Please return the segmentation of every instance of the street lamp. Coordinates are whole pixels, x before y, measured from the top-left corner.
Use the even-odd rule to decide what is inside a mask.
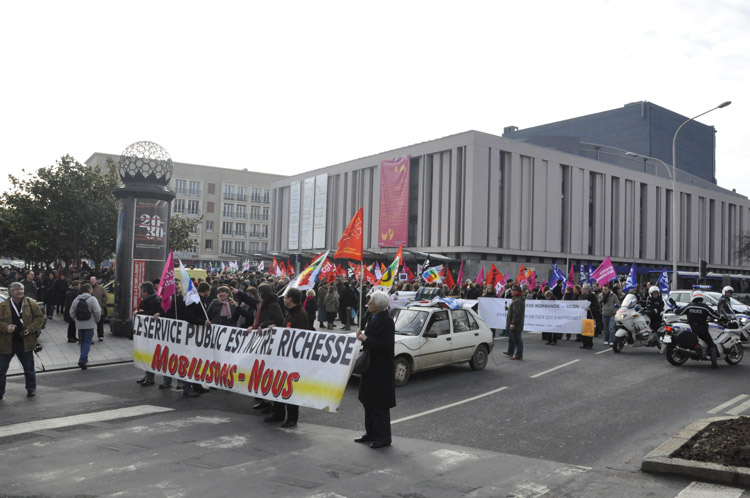
[[[704,115],[714,110],[726,107],[731,104],[731,101],[725,101],[719,105],[693,117],[683,122],[677,129],[673,137],[672,150],[672,177],[673,205],[672,209],[673,213],[673,270],[672,289],[676,290],[678,286],[677,266],[680,231],[678,225],[677,209],[678,205],[678,200],[676,188],[676,144],[677,136],[685,125],[699,117]]]

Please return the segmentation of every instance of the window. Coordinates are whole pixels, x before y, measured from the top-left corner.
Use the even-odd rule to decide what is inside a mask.
[[[213,183],[208,183],[207,186],[207,193],[210,194],[215,194],[215,184]]]
[[[236,200],[235,187],[234,185],[224,185],[224,199],[229,200]]]
[[[206,226],[205,231],[208,232],[212,232],[213,230],[214,225],[214,221],[212,220],[206,220]]]
[[[250,242],[249,245],[249,252],[254,253],[260,252],[258,251],[260,250],[259,247],[260,247],[258,242]],[[266,251],[268,249],[263,249],[263,251]]]
[[[234,250],[235,254],[244,254],[245,250],[245,242],[243,241],[235,241]]]
[[[231,222],[223,222],[222,225],[222,235],[231,236],[233,233],[233,225],[235,225]]]
[[[258,187],[253,187],[252,192],[252,201],[255,202],[262,202],[263,196],[263,189]]]
[[[438,335],[445,335],[450,333],[450,324],[448,320],[448,313],[449,312],[445,311],[434,312],[427,330],[429,332],[434,332]]]
[[[197,253],[198,251],[198,245],[199,241],[194,239],[190,239],[191,245],[187,252],[192,253]]]
[[[262,227],[261,236],[265,238],[269,237],[268,236],[268,227],[267,225],[263,225]]]
[[[250,218],[254,220],[259,219],[260,217],[260,207],[258,206],[251,206],[250,213]]]
[[[235,217],[234,216],[234,204],[224,204],[223,211],[223,216],[229,218]]]
[[[221,249],[221,253],[227,254],[231,254],[232,248],[232,241],[223,240],[222,242]]]
[[[246,224],[244,223],[236,223],[235,231],[235,235],[244,237],[246,234]]]
[[[197,200],[189,200],[187,203],[187,214],[197,215],[200,214],[199,211],[199,201]]]
[[[206,207],[206,212],[209,213],[214,213],[214,202],[207,202]]]
[[[236,216],[237,218],[246,219],[247,217],[247,206],[245,205],[237,205],[236,208]]]
[[[175,182],[175,190],[177,194],[185,195],[187,190],[187,181],[183,179],[176,179]]]
[[[183,199],[176,199],[174,202],[174,212],[178,214],[185,214],[185,200]]]
[[[213,240],[211,239],[206,239],[205,242],[205,249],[209,251],[213,250]]]
[[[248,197],[248,187],[244,186],[238,186],[237,189],[237,200],[246,202]]]
[[[268,207],[264,207],[263,210],[262,219],[264,220],[268,220],[269,218],[269,209]]]
[[[189,184],[189,195],[194,196],[199,196],[200,194],[201,186],[200,181],[190,181]]]
[[[453,327],[454,333],[466,332],[471,330],[475,330],[479,328],[477,323],[471,314],[464,310],[453,310],[451,312],[453,319]]]
[[[263,189],[263,198],[262,202],[265,203],[269,203],[270,201],[270,190],[268,189]]]

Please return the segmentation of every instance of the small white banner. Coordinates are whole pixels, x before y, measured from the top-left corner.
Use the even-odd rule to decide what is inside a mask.
[[[547,332],[573,334],[580,334],[582,330],[582,321],[587,315],[585,309],[589,305],[588,301],[536,300],[526,300],[526,309],[524,325],[524,332]],[[487,324],[491,328],[504,329],[506,325],[507,309],[512,299],[479,297],[479,315]]]
[[[137,368],[189,382],[204,383],[216,388],[260,398],[330,411],[337,411],[353,367],[353,361],[361,347],[359,341],[352,335],[310,331],[279,327],[249,332],[243,328],[214,325],[207,327],[173,319],[136,315],[133,320],[134,364]]]

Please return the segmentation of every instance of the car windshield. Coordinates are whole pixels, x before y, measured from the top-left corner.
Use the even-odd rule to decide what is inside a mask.
[[[637,296],[633,294],[628,294],[623,300],[621,306],[625,308],[631,308],[635,306],[637,304],[638,300]]]
[[[421,332],[425,322],[429,316],[429,312],[423,310],[407,309],[401,309],[395,323],[395,334],[414,336],[419,335]]]

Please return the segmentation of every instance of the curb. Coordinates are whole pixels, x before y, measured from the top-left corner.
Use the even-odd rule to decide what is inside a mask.
[[[76,364],[66,364],[64,365],[55,365],[40,371],[38,370],[35,372],[37,375],[47,373],[69,370],[80,370],[80,367]],[[88,364],[88,368],[92,368],[131,363],[135,362],[131,359],[129,360],[114,360],[105,362]],[[6,374],[8,378],[22,376],[24,375],[23,371],[19,372]]]
[[[728,466],[719,464],[689,460],[671,457],[677,450],[697,433],[713,422],[725,420],[736,419],[740,416],[722,416],[699,420],[689,425],[643,458],[641,469],[643,472],[673,474],[729,484],[737,484],[750,487],[750,468],[744,467]]]

